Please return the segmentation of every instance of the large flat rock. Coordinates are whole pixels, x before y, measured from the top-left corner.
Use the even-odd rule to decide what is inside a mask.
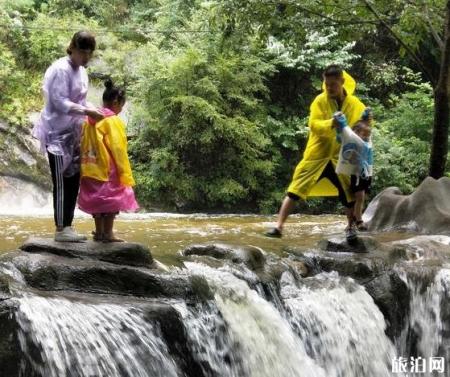
[[[256,270],[262,268],[265,262],[265,255],[262,249],[252,246],[235,245],[222,243],[207,243],[203,244],[196,244],[190,245],[181,251],[183,256],[191,256],[195,255],[200,256],[207,256],[218,259],[226,259],[236,263],[243,263],[251,269]]]
[[[19,249],[31,253],[47,253],[72,258],[87,259],[91,259],[113,263],[114,264],[141,267],[154,268],[155,264],[150,251],[146,246],[138,243],[123,242],[105,243],[90,241],[73,243],[71,242],[57,242],[52,239],[44,238],[29,238]]]
[[[366,253],[381,248],[380,244],[373,238],[368,236],[362,236],[360,235],[352,240],[348,241],[345,236],[340,235],[321,240],[318,245],[322,250],[332,252]]]
[[[30,253],[19,251],[1,256],[0,262],[10,262],[23,276],[27,285],[33,288],[45,291],[61,291],[61,290],[93,293],[127,295],[139,297],[186,298],[192,296],[192,291],[188,277],[175,274],[168,274],[159,270],[139,267],[119,265],[103,261],[77,258],[71,258],[45,253]]]

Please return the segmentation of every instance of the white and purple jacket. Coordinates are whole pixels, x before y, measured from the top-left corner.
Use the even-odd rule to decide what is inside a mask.
[[[47,70],[44,77],[43,90],[45,101],[45,106],[38,120],[35,124],[31,134],[41,142],[41,151],[44,153],[48,152],[55,155],[63,156],[63,170],[65,176],[71,176],[79,171],[80,157],[80,147],[81,127],[85,117],[86,98],[88,89],[88,76],[84,67],[73,67],[69,56],[58,59]]]

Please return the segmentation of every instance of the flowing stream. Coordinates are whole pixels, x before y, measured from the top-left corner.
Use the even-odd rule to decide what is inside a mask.
[[[116,224],[117,233],[128,240],[148,244],[154,257],[168,265],[172,275],[187,277],[203,290],[203,299],[196,302],[181,299],[160,301],[176,315],[169,318],[162,311],[158,320],[148,314],[148,308],[155,310],[155,303],[149,299],[88,294],[47,293],[26,289],[21,273],[6,265],[0,266],[0,272],[16,281],[19,294],[14,299],[17,305],[18,340],[22,354],[21,377],[56,377],[63,376],[86,377],[144,376],[167,377],[320,377],[449,376],[450,348],[450,266],[441,266],[425,270],[408,268],[421,261],[410,261],[406,266],[399,266],[397,270],[410,291],[408,314],[398,337],[391,340],[385,332],[388,325],[382,313],[364,287],[351,278],[340,276],[337,272],[322,273],[306,278],[300,278],[290,271],[283,272],[277,282],[266,283],[256,274],[244,266],[227,263],[214,267],[198,261],[184,261],[178,251],[191,243],[218,242],[257,246],[279,257],[286,257],[285,249],[291,246],[314,249],[320,238],[344,230],[345,222],[343,216],[294,216],[286,228],[286,237],[281,240],[271,240],[262,236],[263,231],[274,222],[274,216],[142,214],[121,215]],[[14,250],[30,236],[51,237],[53,233],[51,207],[38,204],[36,212],[29,203],[38,203],[30,199],[24,205],[30,206],[28,216],[22,204],[19,211],[4,204],[0,212],[0,252]],[[424,358],[445,357],[445,371],[417,373],[392,372],[394,358],[411,356]],[[89,235],[93,225],[89,217],[77,214],[75,222],[77,229]],[[379,241],[405,240],[412,234],[386,232],[377,236]],[[175,331],[179,323],[182,331]],[[181,337],[174,344],[175,335]]]
[[[311,278],[299,279],[289,272],[282,273],[278,297],[270,299],[265,295],[255,274],[246,268],[235,270],[233,266],[214,268],[198,262],[186,262],[186,268],[173,270],[173,274],[186,276],[202,281],[207,292],[208,299],[194,304],[180,300],[168,303],[178,314],[186,335],[187,349],[200,366],[204,376],[233,377],[372,377],[392,376],[392,362],[395,356],[411,354],[425,358],[441,355],[448,357],[449,344],[443,333],[449,326],[443,323],[441,306],[449,297],[450,269],[441,269],[426,288],[412,281],[412,277],[405,276],[412,289],[409,317],[400,337],[393,343],[385,334],[386,323],[383,316],[365,289],[349,278],[341,277],[335,272],[319,274]],[[27,293],[20,297],[17,315],[20,346],[25,356],[22,376],[152,376],[159,377],[186,376],[180,363],[169,351],[167,342],[157,322],[149,320],[142,305],[126,301],[89,300],[70,297],[46,297],[32,293]],[[398,372],[395,376],[432,376],[449,374],[416,373],[408,374]]]

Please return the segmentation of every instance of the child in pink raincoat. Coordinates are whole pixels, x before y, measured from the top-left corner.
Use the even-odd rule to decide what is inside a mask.
[[[100,110],[106,118],[98,122],[89,117],[83,126],[83,131],[81,143],[81,181],[78,201],[79,209],[94,216],[95,223],[94,240],[106,242],[122,242],[123,240],[114,235],[113,228],[115,217],[121,211],[135,211],[139,208],[134,195],[132,187],[135,183],[132,174],[127,152],[127,140],[124,122],[117,116],[121,111],[125,103],[125,91],[113,85],[112,80],[108,80],[104,83],[106,88],[103,94],[103,106]]]

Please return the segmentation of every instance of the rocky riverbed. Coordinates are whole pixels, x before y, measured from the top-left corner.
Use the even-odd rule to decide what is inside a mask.
[[[168,267],[154,259],[149,249],[138,243],[97,243],[61,244],[48,239],[29,239],[21,248],[2,255],[0,263],[1,302],[0,349],[0,368],[8,376],[106,375],[129,376],[242,376],[265,375],[358,376],[366,369],[366,376],[389,376],[392,358],[396,356],[426,356],[425,352],[449,358],[449,326],[450,308],[448,304],[450,238],[443,236],[419,236],[402,241],[382,242],[371,236],[361,237],[356,248],[338,235],[322,239],[315,247],[286,247],[280,256],[255,246],[212,242],[188,245],[179,251],[182,267]],[[262,357],[267,365],[259,372],[254,360]],[[424,349],[428,345],[425,335],[433,335],[433,349]],[[95,368],[86,361],[90,353],[95,354]],[[281,367],[288,362],[292,364],[286,370]],[[121,340],[122,348],[114,345]]]

